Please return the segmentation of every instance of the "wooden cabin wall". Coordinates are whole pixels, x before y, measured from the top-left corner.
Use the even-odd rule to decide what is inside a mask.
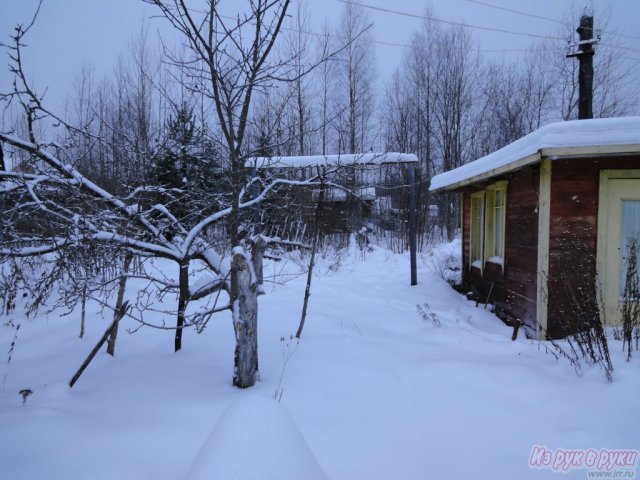
[[[538,209],[539,165],[534,165],[500,177],[492,178],[489,183],[507,179],[506,223],[505,240],[505,260],[504,267],[487,261],[482,272],[474,267],[470,269],[470,202],[471,194],[485,188],[487,184],[477,184],[463,192],[463,282],[483,300],[494,304],[497,315],[508,323],[518,320],[524,322],[527,334],[531,336],[536,336],[536,310]]]
[[[640,156],[630,157],[592,159],[586,158],[556,160],[552,162],[549,259],[548,302],[548,336],[555,338],[562,338],[584,327],[589,316],[594,320],[592,309],[596,308],[600,293],[595,281],[596,277],[597,242],[597,225],[600,169],[625,169],[640,168]]]

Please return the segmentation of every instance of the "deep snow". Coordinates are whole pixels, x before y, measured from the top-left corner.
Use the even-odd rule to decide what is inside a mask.
[[[181,352],[173,354],[173,332],[146,328],[132,334],[120,333],[115,359],[101,351],[72,390],[66,384],[110,321],[92,308],[84,340],[78,339],[79,315],[41,314],[37,319],[24,319],[18,311],[0,322],[0,479],[145,479],[183,479],[201,450],[192,473],[209,462],[217,468],[215,478],[233,478],[217,447],[208,457],[206,445],[222,445],[224,436],[229,438],[228,448],[242,445],[256,453],[244,456],[243,472],[274,480],[316,461],[330,479],[508,479],[587,478],[584,469],[566,475],[528,468],[531,447],[640,449],[640,422],[637,411],[640,388],[640,354],[625,364],[620,342],[611,339],[615,369],[612,385],[597,367],[587,368],[579,378],[566,360],[557,360],[537,342],[520,338],[512,343],[510,330],[487,310],[463,299],[441,279],[444,261],[459,243],[419,257],[419,285],[409,286],[409,257],[380,250],[320,259],[315,275],[305,329],[299,345],[291,337],[299,321],[305,279],[295,262],[267,264],[265,278],[289,272],[291,281],[281,286],[284,275],[265,285],[266,295],[260,298],[259,343],[261,382],[245,392],[232,387],[233,331],[229,315],[219,315],[202,334],[186,331]],[[5,361],[15,331],[6,321],[22,324],[10,364]],[[301,444],[283,465],[287,447],[303,437],[311,453]],[[419,316],[417,305],[439,317],[439,327]],[[26,387],[34,391],[23,406],[19,391]],[[280,405],[268,406],[277,390],[282,394]],[[242,435],[260,434],[252,446]],[[253,413],[243,426],[242,411]],[[260,415],[265,416],[263,425],[255,425]],[[121,327],[136,328],[132,320]]]

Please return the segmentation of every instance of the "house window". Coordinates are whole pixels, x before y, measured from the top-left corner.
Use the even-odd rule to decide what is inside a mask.
[[[640,246],[640,200],[622,200],[622,232],[620,249],[621,253],[620,260],[620,299],[625,299],[625,290],[627,282],[628,270],[630,260],[629,255],[632,249],[633,243],[635,254],[638,255],[638,249]],[[636,282],[640,283],[640,273],[636,266]],[[633,282],[632,278],[628,279]]]
[[[483,263],[483,249],[484,232],[485,192],[479,192],[471,195],[471,218],[470,241],[470,256],[471,266],[482,269]]]
[[[489,186],[486,190],[471,194],[470,258],[470,267],[475,267],[482,270],[485,261],[504,265],[505,251],[506,198],[506,181],[501,181]]]
[[[506,186],[504,182],[500,182],[487,189],[486,197],[485,230],[485,253],[487,261],[503,264],[504,260],[505,238],[506,202]]]

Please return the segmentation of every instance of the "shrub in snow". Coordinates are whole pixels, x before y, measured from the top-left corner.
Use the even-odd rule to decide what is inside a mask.
[[[623,349],[626,347],[628,353],[627,360],[630,360],[633,347],[633,339],[635,339],[635,347],[638,351],[640,336],[640,276],[638,270],[638,238],[632,238],[627,245],[626,258],[626,271],[622,305],[621,309],[622,317]]]
[[[27,398],[34,392],[30,389],[23,389],[19,391],[19,395],[23,396],[22,397],[22,399],[23,407],[26,403]]]
[[[442,326],[439,318],[426,302],[423,306],[417,305],[417,309],[419,314],[424,321],[432,323],[434,326],[438,327]]]
[[[553,339],[566,335],[566,342],[551,342],[560,355],[569,359],[576,370],[580,370],[582,362],[597,364],[604,370],[608,380],[612,380],[613,367],[610,356],[607,338],[602,319],[599,299],[602,293],[598,291],[595,253],[588,241],[591,236],[591,225],[586,223],[580,228],[565,232],[558,236],[555,252],[550,255],[550,271],[557,272],[548,281],[548,290],[554,293],[549,298],[550,306],[553,302],[555,311],[560,312],[561,317],[557,319],[558,329],[553,332],[544,332]]]

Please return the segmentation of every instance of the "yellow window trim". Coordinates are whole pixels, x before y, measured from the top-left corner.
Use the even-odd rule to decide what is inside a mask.
[[[552,165],[551,160],[546,159],[541,162],[540,171],[539,190],[538,213],[538,240],[537,265],[536,319],[538,328],[538,339],[542,340],[546,339],[548,306],[548,292],[547,285],[549,266],[550,214]]]
[[[505,235],[506,228],[507,189],[508,181],[502,180],[489,185],[482,190],[470,194],[470,208],[469,212],[470,218],[469,249],[469,270],[474,267],[479,269],[482,274],[486,262],[491,261],[500,265],[504,272],[506,249]],[[501,231],[496,233],[497,208],[500,208],[498,225]],[[496,206],[496,195],[501,192],[502,203]],[[496,236],[500,239],[501,244],[497,249],[495,243]],[[500,256],[501,262],[490,260]],[[475,218],[479,215],[476,208],[480,208],[480,218]],[[473,207],[480,202],[479,207]]]
[[[470,243],[469,258],[469,270],[474,267],[479,268],[482,273],[484,265],[484,244],[483,246],[484,236],[485,196],[485,191],[483,190],[470,195],[470,234],[469,239]],[[479,225],[474,226],[477,213],[474,208],[475,200],[480,200],[479,212],[480,214]],[[480,258],[474,258],[476,252],[473,245],[479,240],[481,242],[479,249],[479,254]],[[480,260],[480,267],[473,264]]]
[[[489,261],[500,264],[504,272],[506,246],[505,237],[506,227],[507,189],[508,181],[504,180],[488,185],[486,189],[487,192],[485,204],[485,241],[484,262]],[[496,196],[501,191],[502,205],[496,205]],[[493,258],[500,258],[502,262],[493,262]],[[500,239],[500,245],[496,245],[496,236]],[[501,209],[499,215],[496,211],[499,206]],[[496,231],[499,227],[500,232]]]
[[[502,181],[494,182],[494,183],[487,186],[486,189],[489,190],[493,190],[502,188],[506,188],[508,184],[508,181],[506,180],[500,180]]]

